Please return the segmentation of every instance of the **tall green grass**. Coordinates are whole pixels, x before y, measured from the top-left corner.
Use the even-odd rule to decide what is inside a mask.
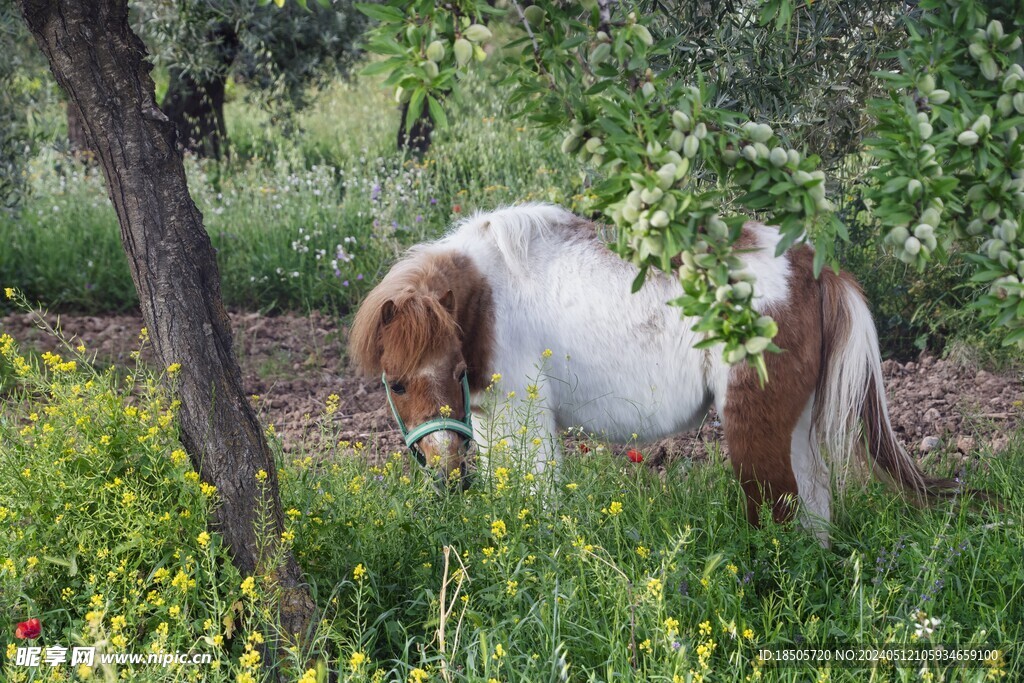
[[[1006,455],[975,454],[982,466],[961,475],[1001,496],[1003,509],[956,500],[918,511],[879,485],[855,486],[838,500],[830,550],[798,528],[747,526],[741,490],[717,458],[704,465],[678,461],[662,474],[615,456],[600,442],[588,441],[589,454],[569,456],[562,467],[533,474],[534,441],[513,425],[467,494],[443,494],[402,454],[367,454],[368,445],[341,441],[330,418],[338,403],[328,397],[311,441],[287,455],[275,444],[288,523],[285,538],[299,558],[323,615],[308,651],[293,651],[281,664],[295,680],[324,680],[329,670],[345,681],[817,681],[1015,681],[1024,676],[1020,644],[1024,635],[1024,442],[1018,433]],[[254,654],[278,634],[266,577],[241,577],[228,561],[219,537],[205,526],[218,495],[192,472],[176,442],[172,401],[144,368],[135,368],[127,384],[91,368],[88,349],[25,360],[14,339],[0,339],[0,362],[15,385],[0,412],[0,607],[8,625],[0,627],[0,673],[7,681],[88,679],[262,681],[271,663]],[[759,649],[827,644],[855,647],[996,646],[1003,656],[983,666],[778,667],[758,660]],[[106,651],[210,653],[217,664],[198,667],[112,666],[107,670],[33,669],[13,665],[12,623],[34,616],[44,623],[41,644],[94,645]]]
[[[437,133],[428,155],[418,160],[395,149],[398,110],[376,80],[337,84],[317,95],[313,107],[290,122],[278,123],[239,100],[226,109],[232,154],[223,164],[188,159],[189,184],[217,252],[226,305],[251,310],[350,310],[406,246],[441,234],[452,221],[472,211],[535,198],[571,204],[579,183],[569,158],[509,121],[500,96],[483,79],[468,84],[461,99],[453,103],[452,127]],[[124,310],[137,302],[119,239],[119,229],[98,169],[49,149],[31,161],[31,194],[18,209],[0,214],[0,283],[18,287],[31,299],[51,307],[95,312]]]

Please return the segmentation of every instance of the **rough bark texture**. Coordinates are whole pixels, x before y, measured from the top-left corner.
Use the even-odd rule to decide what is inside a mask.
[[[145,320],[161,364],[181,363],[177,383],[181,401],[179,417],[183,442],[201,478],[217,487],[222,502],[213,519],[242,575],[268,575],[278,588],[280,621],[287,634],[306,634],[316,608],[294,557],[279,547],[283,518],[274,463],[260,425],[243,392],[240,373],[233,353],[230,324],[221,300],[219,274],[212,245],[202,223],[202,217],[189,194],[174,127],[156,105],[144,46],[129,26],[127,0],[19,0],[27,25],[50,63],[52,71],[80,115],[90,145],[104,171]],[[264,537],[256,532],[261,510],[270,521]],[[257,480],[259,469],[269,474],[262,486]]]
[[[68,140],[71,151],[78,153],[89,151],[89,144],[86,137],[86,133],[83,124],[81,115],[77,107],[72,101],[67,102],[67,116]]]

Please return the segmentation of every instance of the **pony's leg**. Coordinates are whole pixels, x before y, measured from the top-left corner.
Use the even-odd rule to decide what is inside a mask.
[[[792,519],[799,490],[791,458],[791,450],[794,432],[811,392],[809,387],[800,400],[782,390],[781,382],[771,381],[760,387],[755,373],[749,368],[736,368],[730,374],[722,412],[724,430],[734,471],[746,495],[748,521],[755,526],[759,526],[759,514],[762,503],[767,502],[771,505],[773,520],[781,523]]]
[[[797,483],[801,506],[800,523],[815,535],[826,548],[829,544],[828,527],[830,523],[831,497],[831,480],[829,470],[820,452],[818,439],[814,428],[813,417],[813,394],[805,407],[793,432],[791,449],[792,457],[792,466]]]

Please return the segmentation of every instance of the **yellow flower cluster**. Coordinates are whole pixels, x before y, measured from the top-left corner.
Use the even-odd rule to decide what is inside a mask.
[[[623,504],[619,501],[612,501],[606,508],[602,508],[602,513],[606,514],[610,516],[618,516],[623,510]]]
[[[352,654],[349,660],[349,666],[353,671],[357,671],[367,663],[368,659],[364,653],[357,651]]]

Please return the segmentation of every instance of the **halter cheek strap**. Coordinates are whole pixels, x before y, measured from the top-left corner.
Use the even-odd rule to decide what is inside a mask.
[[[469,440],[474,439],[470,406],[470,395],[468,379],[468,373],[463,372],[461,380],[464,402],[464,419],[447,418],[442,416],[430,419],[410,430],[406,426],[395,406],[389,384],[386,377],[386,373],[382,373],[381,379],[385,389],[388,403],[406,444],[413,456],[422,467],[426,465],[425,457],[416,445],[420,440],[429,434],[439,431],[454,431]]]

